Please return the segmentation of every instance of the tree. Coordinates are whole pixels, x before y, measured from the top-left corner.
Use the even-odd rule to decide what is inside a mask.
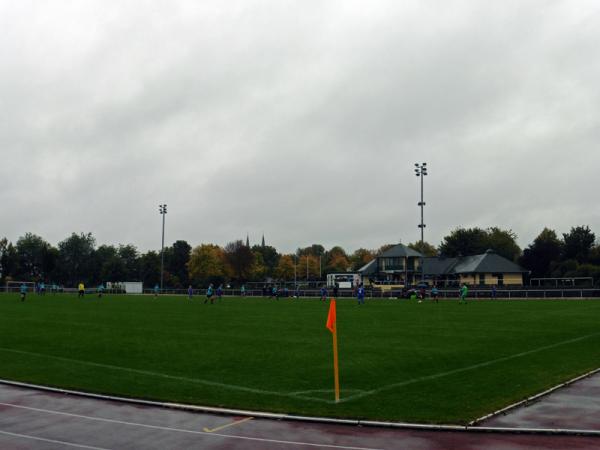
[[[520,255],[521,251],[516,242],[517,235],[511,230],[502,230],[496,227],[492,227],[485,230],[476,227],[467,229],[462,228],[458,228],[454,230],[447,236],[443,240],[439,247],[440,254],[449,257],[464,256],[481,254],[490,249],[502,256],[513,261]]]
[[[268,268],[265,264],[262,253],[253,249],[252,251],[254,256],[254,262],[253,266],[251,270],[251,274],[250,278],[253,280],[263,280],[267,275]]]
[[[240,240],[228,243],[225,247],[224,252],[225,259],[233,275],[239,281],[248,279],[250,277],[254,262],[254,255],[250,249]]]
[[[521,248],[516,244],[517,235],[511,230],[502,230],[497,227],[491,227],[486,230],[487,234],[487,247],[493,250],[498,254],[512,261],[516,261],[521,254]]]
[[[25,236],[19,238],[16,244],[17,268],[17,277],[31,280],[46,279],[50,272],[54,269],[55,262],[55,253],[50,253],[51,245],[39,236],[31,233],[26,233]]]
[[[169,272],[177,279],[177,287],[185,287],[189,284],[188,279],[188,263],[190,258],[191,246],[184,240],[177,240],[174,244],[165,251],[165,269]]]
[[[161,258],[159,253],[154,251],[150,251],[141,255],[139,260],[140,270],[140,277],[145,286],[154,286],[160,282],[160,276]]]
[[[89,282],[92,277],[91,270],[91,263],[95,245],[95,240],[91,233],[86,234],[82,233],[78,234],[72,232],[71,236],[62,241],[58,244],[59,254],[59,263],[62,274],[63,281],[71,285],[75,285],[81,281]]]
[[[102,281],[113,282],[131,281],[132,279],[128,277],[126,265],[123,259],[117,254],[115,254],[107,259],[103,264],[100,273],[100,277]]]
[[[531,277],[549,277],[551,274],[551,267],[552,263],[558,262],[562,252],[562,244],[558,238],[555,231],[545,227],[540,234],[534,240],[534,242],[525,249],[519,263],[526,269],[531,270]]]
[[[308,274],[309,278],[317,278],[319,275],[319,258],[308,254],[308,256],[302,256],[298,258],[297,271],[297,278],[306,278],[307,270],[308,265]]]
[[[437,255],[437,249],[431,244],[425,241],[424,242],[418,241],[414,241],[416,242],[408,244],[408,247],[422,254],[427,257],[433,257]]]
[[[0,280],[4,283],[9,277],[14,276],[17,269],[18,260],[16,250],[12,243],[5,238],[0,241]]]
[[[352,270],[356,271],[372,260],[373,260],[375,256],[375,252],[373,250],[369,250],[362,248],[358,248],[350,257],[350,261],[352,266]]]
[[[294,278],[294,255],[282,255],[279,259],[279,261],[276,269],[275,274],[278,279],[285,280],[290,280]]]
[[[484,253],[488,249],[487,234],[484,230],[476,227],[467,229],[462,228],[458,228],[454,230],[447,236],[443,240],[439,247],[439,253],[447,257],[452,257],[472,255]]]
[[[139,270],[139,257],[137,249],[134,245],[131,244],[127,245],[120,245],[118,251],[118,255],[123,265],[124,273],[124,277],[121,281],[139,281],[140,277]]]
[[[564,244],[563,249],[563,259],[574,259],[581,263],[589,261],[590,252],[595,242],[595,235],[588,226],[578,226],[576,227],[572,227],[569,233],[563,233],[563,240]]]
[[[325,255],[325,264],[324,273],[345,272],[352,266],[345,251],[342,247],[338,246],[333,246]]]
[[[252,251],[256,257],[259,253],[261,256],[263,265],[265,269],[264,273],[261,278],[268,276],[273,276],[278,265],[280,255],[274,247],[270,246],[256,245],[252,247]]]
[[[317,257],[322,256],[325,254],[325,249],[322,245],[318,244],[312,244],[311,246],[303,248],[298,248],[298,249],[296,253],[298,256],[304,256],[308,255]]]
[[[227,275],[227,271],[225,261],[223,250],[219,246],[211,244],[204,244],[195,247],[192,251],[188,265],[188,271],[190,280],[195,284],[220,283],[224,281]]]

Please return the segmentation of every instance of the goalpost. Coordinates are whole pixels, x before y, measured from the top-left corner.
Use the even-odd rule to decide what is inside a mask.
[[[16,292],[20,291],[20,288],[22,284],[26,284],[28,292],[35,292],[35,282],[25,281],[7,281],[5,287],[5,292]]]

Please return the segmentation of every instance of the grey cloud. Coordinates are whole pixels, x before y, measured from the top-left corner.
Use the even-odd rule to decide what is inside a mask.
[[[315,242],[355,249],[396,241],[411,242],[418,239],[418,181],[411,171],[414,162],[427,161],[432,171],[425,181],[427,240],[436,244],[455,226],[497,226],[514,229],[525,247],[545,225],[561,231],[584,222],[600,233],[600,219],[594,211],[599,130],[599,6],[593,1],[475,3],[471,2],[247,2],[139,2],[120,4],[90,1],[2,4],[0,23],[7,37],[0,42],[0,101],[0,201],[11,214],[3,216],[1,234],[13,240],[31,230],[55,243],[73,231],[92,231],[100,242],[132,242],[142,249],[157,248],[161,232],[157,203],[168,202],[167,240],[224,243],[249,234],[257,242],[264,231],[267,241],[286,252]]]

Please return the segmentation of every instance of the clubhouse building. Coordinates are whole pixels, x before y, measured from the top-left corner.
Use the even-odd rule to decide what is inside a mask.
[[[426,281],[430,285],[436,285],[442,287],[459,285],[463,283],[470,285],[491,286],[524,285],[524,275],[529,272],[511,261],[489,250],[482,254],[477,255],[448,258],[442,256],[432,257],[425,257],[420,253],[399,243],[384,252],[358,270],[365,284],[382,284],[414,285],[420,282],[422,270]]]

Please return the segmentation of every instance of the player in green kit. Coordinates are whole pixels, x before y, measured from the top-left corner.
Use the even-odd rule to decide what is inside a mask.
[[[466,304],[467,303],[466,299],[468,294],[468,288],[465,282],[463,285],[460,290],[460,297],[459,304],[462,303]]]

